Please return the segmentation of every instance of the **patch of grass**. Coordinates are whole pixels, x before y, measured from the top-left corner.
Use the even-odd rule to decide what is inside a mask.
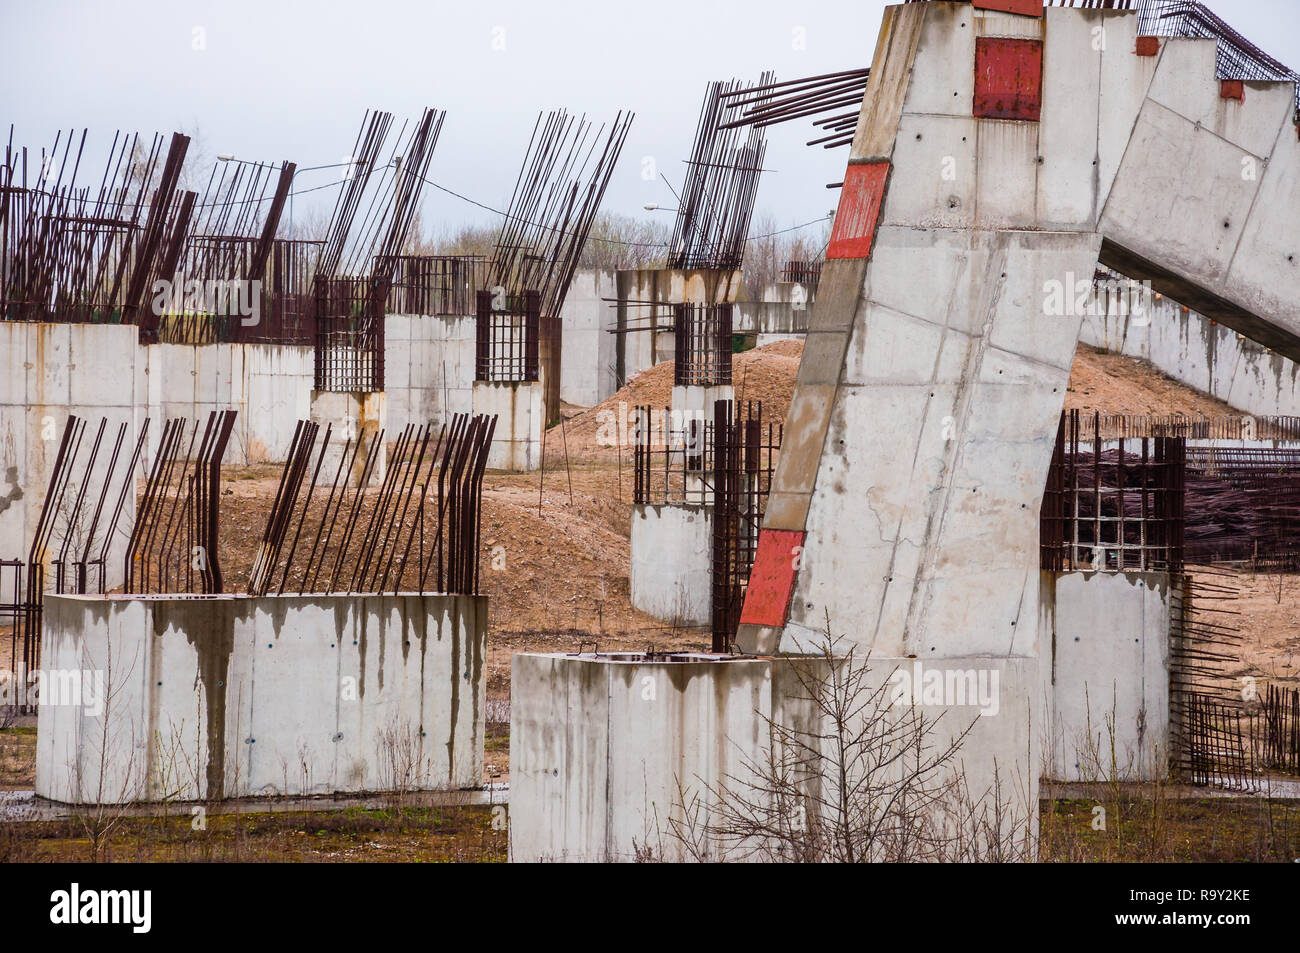
[[[104,860],[133,862],[222,861],[259,862],[505,862],[507,849],[507,832],[495,829],[490,807],[365,809],[360,807],[330,812],[270,812],[212,815],[200,826],[188,811],[169,817],[125,818],[114,831],[106,847]],[[62,821],[0,824],[0,862],[31,861],[85,861],[92,848],[76,818]]]
[[[486,727],[485,736],[485,752],[496,752],[509,751],[509,724],[490,724]]]
[[[1040,861],[1052,862],[1293,862],[1300,857],[1300,803],[1263,798],[1163,799],[1157,795],[1148,798],[1132,797],[1109,802],[1089,800],[1063,800],[1044,803],[1040,814]]]
[[[0,730],[0,789],[30,788],[34,785],[35,773],[36,739],[36,730],[34,726],[12,727]]]

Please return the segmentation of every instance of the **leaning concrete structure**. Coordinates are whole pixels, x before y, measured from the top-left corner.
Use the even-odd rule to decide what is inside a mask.
[[[943,665],[1016,665],[1038,677],[1038,512],[1082,317],[1058,293],[1076,279],[1090,280],[1099,259],[1292,356],[1300,354],[1300,327],[1287,305],[1300,293],[1300,273],[1287,260],[1300,194],[1293,186],[1300,172],[1293,83],[1244,83],[1244,98],[1228,98],[1216,75],[1214,40],[1137,38],[1138,17],[1114,11],[1048,8],[1026,16],[978,5],[936,2],[888,8],[855,138],[742,621],[739,644],[749,652],[792,651],[830,628],[880,659],[920,658]],[[1258,177],[1242,176],[1245,160],[1258,162]],[[1189,174],[1208,187],[1186,189]]]
[[[1300,215],[1300,150],[1293,82],[1219,81],[1214,40],[1138,37],[1139,16],[1127,12],[1052,7],[1018,0],[897,4],[885,13],[854,139],[744,606],[736,645],[749,656],[806,655],[827,642],[867,654],[882,673],[921,669],[946,685],[954,674],[977,672],[1000,688],[994,715],[981,712],[962,748],[961,765],[973,799],[1007,785],[1028,805],[1036,804],[1040,775],[1080,778],[1088,773],[1066,746],[1091,727],[1092,695],[1123,724],[1118,742],[1139,768],[1154,771],[1168,724],[1167,659],[1172,580],[1162,574],[1051,574],[1040,570],[1040,509],[1083,315],[1071,294],[1081,285],[1088,294],[1098,262],[1139,280],[1289,358],[1300,358],[1300,326],[1291,304],[1300,297],[1294,223]],[[649,814],[692,759],[674,761],[651,744],[640,761],[614,766],[622,744],[636,744],[641,725],[629,726],[600,746],[559,711],[566,732],[543,735],[529,719],[542,685],[614,682],[614,673],[558,673],[565,662],[516,659],[512,690],[516,709],[512,843],[516,853],[614,857],[627,846],[610,840],[610,827],[548,836],[526,798],[588,797],[589,809]],[[1124,616],[1111,644],[1073,642],[1080,625],[1101,603]],[[690,679],[670,690],[666,712],[690,703]],[[961,723],[966,714],[941,692],[935,705]],[[647,791],[610,806],[602,791]],[[747,738],[743,727],[718,732],[716,744]],[[645,775],[610,781],[603,766]]]

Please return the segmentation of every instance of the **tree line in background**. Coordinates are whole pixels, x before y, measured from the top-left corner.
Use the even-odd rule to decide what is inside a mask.
[[[663,267],[666,248],[673,229],[671,215],[658,219],[641,219],[613,212],[602,212],[596,217],[578,265],[583,268],[613,270]],[[779,225],[774,216],[768,213],[758,217],[752,230],[755,236],[747,243],[744,261],[744,298],[758,300],[766,286],[778,280],[787,261],[821,261],[831,235],[829,218],[801,228]],[[470,224],[434,230],[427,227],[417,211],[403,253],[413,255],[480,255],[490,258],[499,227],[489,224]],[[301,217],[295,226],[295,237],[302,239],[324,239],[328,226],[328,214],[318,209]]]

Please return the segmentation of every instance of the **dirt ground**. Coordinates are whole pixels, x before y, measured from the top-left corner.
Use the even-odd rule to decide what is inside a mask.
[[[0,824],[0,863],[29,862],[408,862],[505,862],[507,851],[505,826],[489,807],[425,808],[396,806],[382,809],[350,808],[334,812],[266,811],[209,815],[204,828],[196,831],[189,811],[177,811],[170,817],[141,818],[89,813],[61,821],[29,822],[22,825]]]
[[[709,632],[671,627],[631,607],[628,579],[633,463],[623,422],[637,405],[666,406],[674,371],[670,362],[650,369],[596,408],[566,407],[564,424],[547,431],[543,471],[526,474],[487,473],[483,489],[481,570],[482,590],[489,597],[488,700],[509,700],[510,657],[516,652],[632,649],[706,649]],[[504,841],[484,814],[467,808],[459,813],[256,815],[216,824],[212,837],[197,840],[145,820],[126,824],[107,846],[118,859],[253,859],[344,860],[503,859]],[[1231,673],[1293,684],[1300,680],[1300,577],[1238,571],[1231,579],[1238,596],[1223,607],[1241,635],[1240,664]],[[1205,415],[1239,414],[1229,406],[1183,386],[1144,363],[1079,346],[1065,406],[1111,413]],[[229,592],[244,589],[280,478],[280,466],[223,467],[220,558]],[[801,341],[784,341],[735,356],[734,372],[739,399],[762,402],[764,419],[780,423],[787,415],[802,348]],[[34,776],[34,728],[0,729],[0,789],[30,789]],[[1058,836],[1044,846],[1044,859],[1081,859],[1100,854],[1113,859],[1141,859],[1132,849],[1073,835],[1070,808],[1065,804],[1056,809]],[[90,848],[82,830],[54,823],[41,828],[40,837],[13,848],[49,859],[74,859]],[[1259,845],[1221,843],[1222,825],[1208,819],[1219,807],[1173,809],[1207,839],[1209,856],[1246,859]],[[488,725],[485,780],[509,780],[509,742],[507,725]],[[0,668],[10,646],[0,630]]]
[[[509,698],[509,656],[520,651],[573,651],[596,642],[603,649],[707,649],[709,633],[670,627],[631,607],[628,575],[632,486],[631,453],[619,424],[638,404],[661,408],[669,402],[673,370],[671,361],[647,370],[596,408],[567,408],[565,423],[547,431],[543,471],[525,474],[488,473],[484,482],[482,524],[482,586],[490,605],[488,687],[489,699]],[[1146,363],[1079,346],[1065,406],[1115,413],[1207,415],[1239,414],[1228,405],[1181,385]],[[1244,664],[1270,677],[1295,678],[1293,657],[1300,642],[1300,579],[1285,576],[1280,604],[1269,593],[1270,580],[1243,576],[1238,624],[1247,638]],[[222,514],[222,563],[231,589],[245,584],[278,482],[279,467],[225,468]],[[783,341],[736,355],[732,372],[740,399],[762,401],[764,419],[779,423],[788,413],[803,342]]]
[[[1066,400],[1066,410],[1099,411],[1104,414],[1177,415],[1196,417],[1242,416],[1243,412],[1215,398],[1192,389],[1165,374],[1147,362],[1098,350],[1082,343],[1077,349]]]
[[[1242,571],[1235,577],[1239,588],[1236,597],[1223,604],[1226,610],[1235,614],[1227,617],[1227,624],[1237,629],[1242,638],[1238,649],[1240,663],[1228,672],[1234,677],[1254,676],[1262,681],[1293,687],[1300,683],[1300,576],[1288,574]]]

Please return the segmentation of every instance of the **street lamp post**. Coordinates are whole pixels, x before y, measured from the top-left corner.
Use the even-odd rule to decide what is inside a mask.
[[[293,199],[294,193],[293,185],[298,175],[304,172],[349,166],[364,166],[365,160],[359,159],[345,162],[307,167],[297,168],[292,176],[289,194],[289,240],[292,241],[294,233],[293,214],[294,203]],[[240,159],[229,153],[216,156],[219,162],[234,162],[252,165],[262,165],[258,163]]]

